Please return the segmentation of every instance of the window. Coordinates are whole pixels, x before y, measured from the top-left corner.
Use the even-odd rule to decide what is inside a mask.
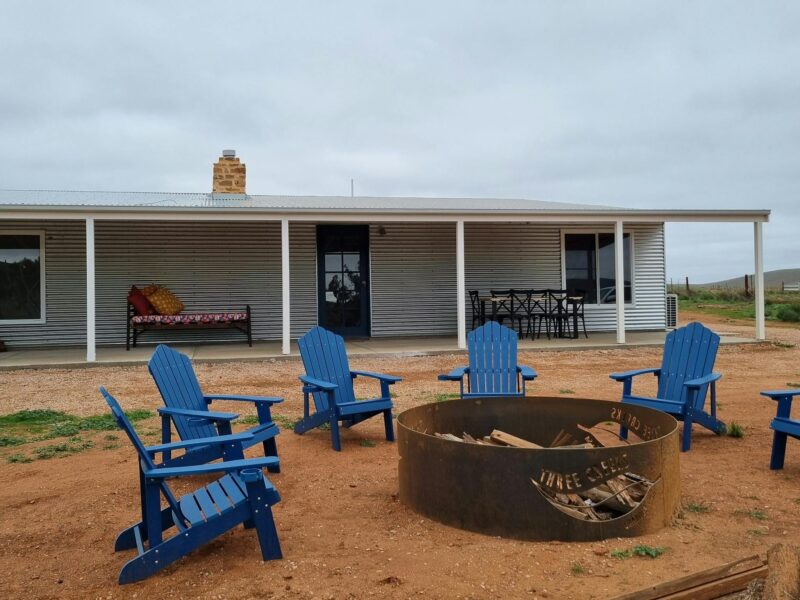
[[[614,235],[610,233],[565,233],[564,238],[564,275],[565,287],[570,295],[585,295],[586,304],[616,304],[615,265],[615,252]],[[623,237],[624,291],[624,300],[627,304],[632,302],[631,234],[625,233]]]
[[[16,232],[14,233],[0,233],[0,321],[44,321],[44,256],[43,233]]]

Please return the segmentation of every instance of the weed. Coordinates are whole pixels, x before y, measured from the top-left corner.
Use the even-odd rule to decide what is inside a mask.
[[[289,430],[293,430],[295,426],[299,421],[301,419],[297,418],[288,417],[284,415],[273,415],[273,421],[277,423],[281,428]]]
[[[786,386],[793,388],[800,388],[800,383],[792,382],[787,382]]]
[[[435,402],[441,402],[449,400],[456,399],[460,398],[460,394],[456,393],[438,393],[435,397]]]
[[[560,395],[561,394],[575,394],[575,391],[571,389],[567,388],[563,388],[559,390]]]
[[[21,438],[12,436],[8,436],[2,435],[0,438],[0,447],[14,446],[24,444],[25,440]]]
[[[759,529],[749,529],[747,533],[754,536],[765,536],[769,533],[767,531]]]
[[[661,547],[655,547],[647,545],[637,545],[632,548],[631,552],[636,556],[649,557],[654,559],[660,556],[665,552],[665,548]]]
[[[375,442],[366,439],[362,439],[361,441],[360,439],[359,445],[362,447],[366,447],[370,448],[376,446]]]
[[[25,455],[19,453],[15,453],[10,455],[5,458],[8,463],[27,463],[32,462],[33,459]]]
[[[118,436],[114,434],[108,434],[104,436],[104,439],[108,441],[113,441],[118,440]]]
[[[709,506],[701,502],[695,503],[691,502],[686,505],[686,510],[693,513],[705,513],[709,512],[710,508]]]
[[[318,427],[319,429],[325,431],[329,431],[331,427],[329,422],[325,422]]]
[[[610,553],[611,556],[619,560],[623,560],[631,556],[631,550],[613,549]]]
[[[259,424],[259,419],[257,415],[247,415],[236,420],[236,423],[242,425],[252,425]],[[278,419],[277,417],[273,417],[273,421],[277,421]]]
[[[586,571],[585,567],[579,562],[573,562],[570,569],[572,574],[576,576],[579,575],[584,574]]]
[[[62,437],[72,437],[83,431],[100,431],[115,430],[117,426],[112,414],[95,415],[86,417],[81,417],[60,411],[45,409],[19,411],[15,413],[0,416],[0,432],[14,435],[0,435],[0,440],[8,439],[19,440],[14,445]],[[130,421],[134,422],[151,417],[152,412],[144,410],[134,410],[125,412]]]
[[[745,433],[743,426],[735,422],[731,422],[727,429],[727,436],[735,438],[740,438],[744,437]]]
[[[93,442],[88,440],[72,439],[68,442],[43,446],[35,449],[34,453],[38,459],[47,459],[71,455],[93,447]]]
[[[733,512],[735,516],[746,516],[754,520],[758,520],[760,521],[767,520],[768,518],[767,514],[763,511],[759,509],[744,510],[740,509]]]
[[[120,447],[120,445],[116,443],[107,443],[102,446],[103,451],[104,450],[111,450],[116,449]]]
[[[779,341],[773,341],[772,344],[773,346],[781,348],[785,348],[789,349],[795,347],[795,344]]]

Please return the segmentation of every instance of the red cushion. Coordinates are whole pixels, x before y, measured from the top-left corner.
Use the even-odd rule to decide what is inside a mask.
[[[134,308],[137,314],[141,316],[153,314],[154,310],[151,304],[141,290],[134,285],[131,289],[128,296],[128,301]]]

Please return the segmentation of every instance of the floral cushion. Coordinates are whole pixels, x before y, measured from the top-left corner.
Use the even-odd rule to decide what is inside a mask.
[[[131,322],[134,324],[153,324],[176,325],[207,324],[242,322],[247,321],[247,312],[226,312],[224,313],[187,313],[176,315],[139,315],[132,317]]]

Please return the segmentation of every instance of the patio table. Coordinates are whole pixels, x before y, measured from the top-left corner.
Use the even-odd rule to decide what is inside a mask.
[[[510,301],[511,297],[509,296],[479,296],[480,306],[480,314],[481,324],[485,324],[486,320],[486,306],[487,302],[490,302],[492,307],[491,312],[492,320],[494,320],[496,315],[498,302]]]

